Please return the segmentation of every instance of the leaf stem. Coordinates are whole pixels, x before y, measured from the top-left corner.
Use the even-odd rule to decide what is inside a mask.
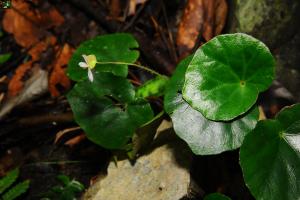
[[[97,62],[97,64],[119,64],[133,66],[141,69],[151,73],[158,76],[163,76],[163,75],[157,72],[156,71],[149,68],[145,66],[133,63],[121,62]]]

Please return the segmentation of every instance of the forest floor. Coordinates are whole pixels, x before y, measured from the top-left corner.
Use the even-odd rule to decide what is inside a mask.
[[[228,17],[231,11],[230,2],[218,0],[197,4],[198,1],[189,1],[133,0],[124,1],[118,0],[92,0],[88,1],[76,0],[37,0],[25,1],[12,0],[12,7],[5,9],[0,9],[1,24],[0,35],[0,134],[0,178],[12,169],[19,167],[21,171],[21,179],[27,179],[31,180],[29,192],[22,199],[39,199],[40,195],[58,183],[56,177],[61,173],[82,182],[87,189],[100,172],[105,170],[111,157],[111,152],[100,147],[87,140],[83,132],[74,121],[70,106],[64,96],[73,85],[66,75],[65,70],[72,54],[81,42],[99,35],[118,32],[127,32],[133,34],[139,43],[141,55],[139,62],[151,67],[161,73],[167,75],[172,74],[178,62],[214,36],[228,32]],[[238,151],[232,151],[216,156],[195,156],[192,172],[196,182],[207,192],[221,192],[240,199],[253,199],[244,183],[238,159]],[[274,98],[274,86],[259,97],[268,118],[272,117],[284,106],[294,102],[290,100]],[[132,70],[129,75],[135,78],[137,82],[143,82],[147,79],[145,75]],[[8,59],[2,60],[4,54],[8,54]]]

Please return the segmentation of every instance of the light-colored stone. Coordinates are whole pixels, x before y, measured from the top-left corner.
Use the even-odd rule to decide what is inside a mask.
[[[190,181],[189,167],[191,162],[191,153],[183,142],[178,139],[171,139],[175,135],[169,131],[165,131],[156,138],[158,141],[162,138],[168,138],[168,144],[162,144],[165,139],[164,139],[154,145],[156,147],[145,155],[137,159],[133,166],[128,160],[117,161],[117,167],[113,161],[108,165],[107,176],[90,187],[90,188],[85,195],[85,200],[177,200],[187,194]]]

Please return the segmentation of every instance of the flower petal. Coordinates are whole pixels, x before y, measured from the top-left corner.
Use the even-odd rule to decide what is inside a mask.
[[[87,63],[88,65],[88,57],[84,54],[82,56],[84,59],[86,64]]]
[[[88,68],[88,67],[87,63],[83,62],[79,62],[79,66],[83,68]]]
[[[88,77],[91,82],[93,82],[94,79],[92,71],[89,69],[88,70]]]

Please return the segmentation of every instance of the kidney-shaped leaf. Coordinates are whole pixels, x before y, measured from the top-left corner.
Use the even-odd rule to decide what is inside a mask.
[[[198,49],[188,67],[186,73],[183,94],[184,99],[195,109],[201,112],[207,118],[213,120],[230,120],[248,111],[254,104],[260,92],[267,89],[270,85],[274,77],[274,59],[268,48],[260,41],[248,35],[240,33],[230,34],[220,35],[211,40]]]
[[[242,168],[246,184],[256,199],[289,200],[300,199],[300,167],[300,103],[291,107],[286,108],[281,111],[274,120],[270,120],[260,121],[254,130],[246,136],[240,151],[240,164]]]
[[[77,48],[69,62],[67,73],[69,77],[73,80],[78,81],[87,78],[87,74],[86,70],[79,67],[78,62],[84,62],[82,55],[88,55],[92,54],[96,56],[98,62],[121,62],[134,63],[139,56],[139,52],[134,49],[138,48],[138,43],[131,34],[117,33],[113,34],[98,36],[90,40],[84,42]],[[119,64],[97,64],[94,70],[100,72],[110,72],[117,76],[127,77],[128,71],[128,66]]]
[[[246,134],[250,132],[255,126],[258,119],[258,109],[253,109],[248,113],[232,121],[224,122],[218,122],[209,120],[203,116],[200,112],[192,108],[182,97],[180,93],[183,83],[185,70],[189,62],[190,58],[187,58],[179,64],[167,87],[166,91],[165,100],[164,100],[166,112],[171,116],[175,132],[181,138],[186,142],[194,153],[198,155],[204,155],[217,154],[226,151],[235,149],[240,147]]]
[[[96,71],[94,78],[94,82],[89,82],[88,80],[77,83],[67,96],[74,114],[75,120],[85,132],[88,138],[92,141],[106,148],[113,149],[122,149],[124,146],[132,136],[136,128],[137,128],[153,118],[153,113],[150,105],[142,100],[136,100],[133,86],[124,78],[115,76],[109,73],[97,73]]]

